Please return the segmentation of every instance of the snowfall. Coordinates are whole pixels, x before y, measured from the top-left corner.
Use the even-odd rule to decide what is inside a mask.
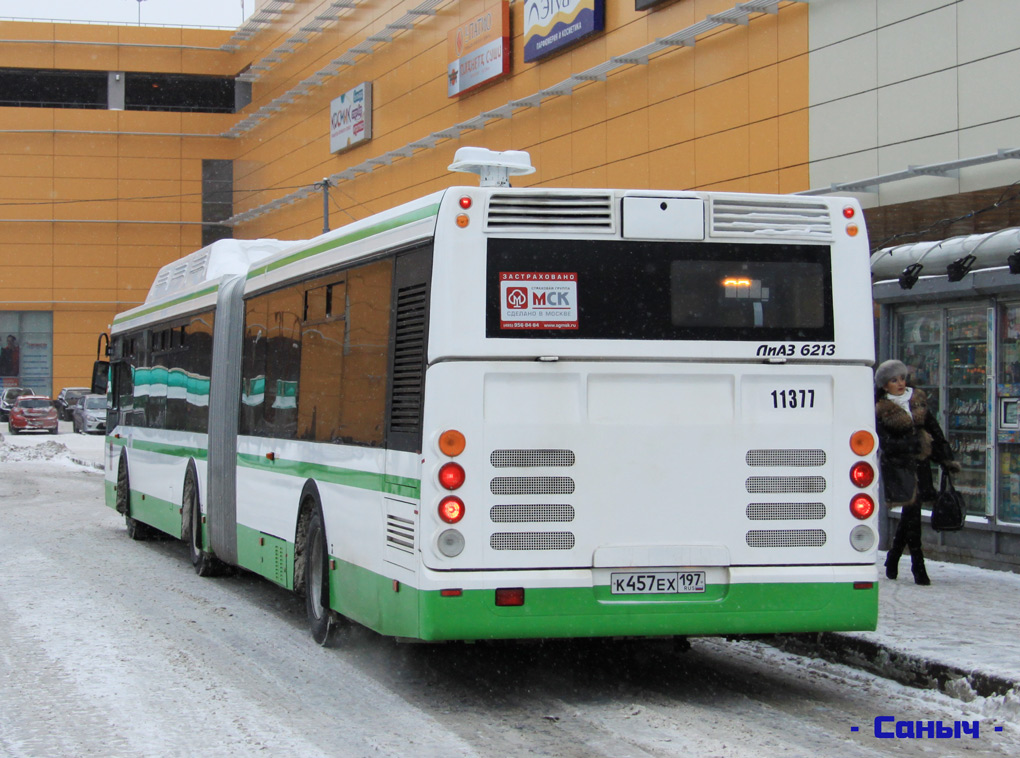
[[[127,537],[122,518],[103,504],[102,436],[75,435],[62,422],[60,435],[0,437],[0,756],[302,756],[613,756],[720,756],[1014,756],[1020,754],[1020,687],[985,696],[966,671],[1020,684],[1020,575],[930,561],[931,587],[913,585],[905,558],[898,582],[881,579],[879,630],[845,636],[880,651],[862,667],[794,654],[760,640],[695,639],[687,652],[667,641],[599,641],[426,645],[403,644],[355,626],[332,649],[315,646],[305,628],[303,600],[251,574],[205,579],[194,575],[183,544],[173,540],[134,542]],[[979,722],[979,738],[880,738],[875,732],[875,717],[891,717],[901,724]],[[934,662],[956,673],[936,688],[912,687],[893,681],[903,660]]]

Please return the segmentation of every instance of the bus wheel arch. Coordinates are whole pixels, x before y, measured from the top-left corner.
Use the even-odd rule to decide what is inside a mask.
[[[211,553],[203,549],[203,537],[204,533],[197,471],[193,458],[187,465],[182,492],[182,540],[188,546],[189,556],[196,573],[203,577],[215,576],[223,573],[224,564]]]
[[[116,491],[116,510],[124,515],[128,535],[132,540],[141,541],[151,540],[156,532],[152,527],[131,517],[131,494],[129,468],[127,452],[122,450],[119,458]]]
[[[321,505],[314,482],[308,482],[303,490],[296,538],[295,559],[295,590],[300,576],[306,602],[306,610],[313,639],[320,645],[328,647],[343,624],[343,618],[330,607],[330,576],[328,545]]]

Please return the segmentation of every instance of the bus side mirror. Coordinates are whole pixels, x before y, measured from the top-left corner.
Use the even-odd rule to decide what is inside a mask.
[[[96,360],[93,365],[91,385],[91,393],[105,395],[107,391],[110,361]]]

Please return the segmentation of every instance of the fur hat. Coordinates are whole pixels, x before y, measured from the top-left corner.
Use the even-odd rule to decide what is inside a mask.
[[[875,386],[880,389],[884,388],[887,383],[892,380],[900,377],[907,378],[909,371],[908,367],[902,362],[894,359],[885,361],[878,366],[875,372]]]

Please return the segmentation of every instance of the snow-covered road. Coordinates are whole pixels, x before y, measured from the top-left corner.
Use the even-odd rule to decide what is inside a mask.
[[[0,756],[302,756],[609,756],[725,756],[1010,756],[1020,754],[1020,704],[1010,697],[963,702],[937,693],[910,689],[849,668],[789,655],[759,643],[694,639],[691,652],[679,653],[669,643],[601,641],[462,645],[403,645],[356,628],[334,649],[317,648],[307,633],[302,600],[250,574],[205,580],[194,575],[183,544],[175,541],[134,542],[127,538],[121,518],[102,503],[102,474],[69,461],[87,445],[102,445],[101,439],[64,434],[46,439],[0,441]],[[876,715],[905,720],[981,720],[980,739],[877,739],[872,726]]]

